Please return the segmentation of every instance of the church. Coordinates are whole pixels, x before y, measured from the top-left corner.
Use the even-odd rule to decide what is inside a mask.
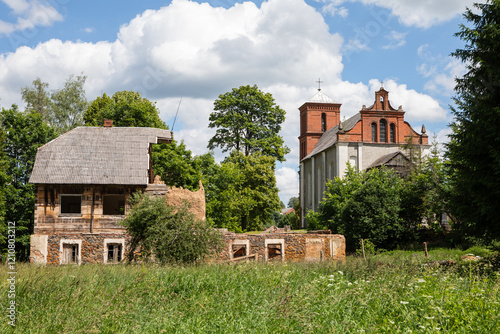
[[[301,227],[306,228],[304,219],[305,213],[310,210],[316,211],[323,196],[327,181],[345,175],[348,163],[352,166],[362,170],[373,168],[385,165],[396,169],[409,160],[402,151],[402,146],[410,142],[420,147],[424,156],[429,153],[428,137],[423,126],[421,133],[417,133],[404,118],[405,112],[401,106],[397,109],[392,107],[389,100],[389,92],[382,87],[375,93],[375,102],[370,106],[363,105],[358,113],[346,120],[341,121],[340,112],[341,104],[328,97],[319,89],[315,96],[299,108],[300,114],[300,134],[299,139],[300,151],[300,169],[299,173],[300,195]]]

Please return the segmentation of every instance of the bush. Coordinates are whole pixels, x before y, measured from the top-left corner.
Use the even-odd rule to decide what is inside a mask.
[[[140,193],[135,193],[130,200],[132,207],[128,216],[122,223],[127,229],[132,238],[128,257],[130,261],[139,257],[146,260],[152,255],[161,263],[192,263],[201,261],[212,253],[220,250],[222,246],[222,235],[207,223],[195,218],[193,214],[189,212],[187,204],[179,208],[175,208],[168,205],[163,197],[153,197]]]

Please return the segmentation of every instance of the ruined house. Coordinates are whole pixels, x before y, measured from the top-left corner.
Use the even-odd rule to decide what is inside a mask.
[[[161,143],[171,143],[173,135],[171,131],[153,128],[115,127],[108,123],[106,127],[78,127],[62,135],[38,149],[30,182],[36,185],[35,202],[34,233],[31,237],[31,262],[54,264],[60,264],[92,262],[120,262],[123,258],[128,237],[125,228],[118,224],[126,215],[129,208],[127,203],[131,194],[137,191],[144,191],[164,195],[169,191],[165,184],[154,184],[154,175],[150,153],[152,144]]]
[[[198,219],[205,219],[205,195],[201,181],[199,190],[195,192],[180,188],[166,186],[153,172],[150,153],[152,144],[172,142],[171,131],[153,128],[115,127],[110,124],[104,127],[77,127],[39,148],[30,180],[36,186],[35,201],[34,233],[31,237],[31,262],[45,264],[118,263],[124,259],[130,238],[125,229],[119,222],[125,218],[129,210],[128,200],[132,193],[139,191],[162,197],[171,205],[182,205],[184,200],[190,201]],[[240,257],[253,256],[258,260],[299,261],[318,261],[330,259],[343,259],[345,255],[345,238],[338,235],[316,235],[292,233],[274,233],[248,235],[229,233],[224,234],[225,248],[217,257],[219,261],[232,260]]]

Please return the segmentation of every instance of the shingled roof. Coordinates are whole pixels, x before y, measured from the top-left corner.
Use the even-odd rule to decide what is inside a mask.
[[[172,131],[153,128],[119,127],[78,127],[62,135],[38,149],[32,174],[29,182],[37,184],[99,184],[132,185],[148,185],[149,156],[148,151],[150,143],[168,142],[172,140]]]
[[[321,137],[318,142],[313,149],[303,160],[308,159],[334,145],[337,141],[337,134],[339,131],[339,125],[336,126],[326,131]],[[348,119],[344,122],[342,122],[343,128],[344,131],[348,131],[352,129],[361,119],[361,114],[357,112],[357,114]]]

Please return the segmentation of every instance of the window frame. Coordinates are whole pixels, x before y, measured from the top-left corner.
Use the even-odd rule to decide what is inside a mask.
[[[59,197],[59,211],[61,216],[81,216],[82,214],[82,204],[83,198],[82,194],[60,194]],[[79,212],[63,212],[63,198],[70,198],[68,197],[72,197],[74,198],[79,197],[80,201],[80,208]]]

